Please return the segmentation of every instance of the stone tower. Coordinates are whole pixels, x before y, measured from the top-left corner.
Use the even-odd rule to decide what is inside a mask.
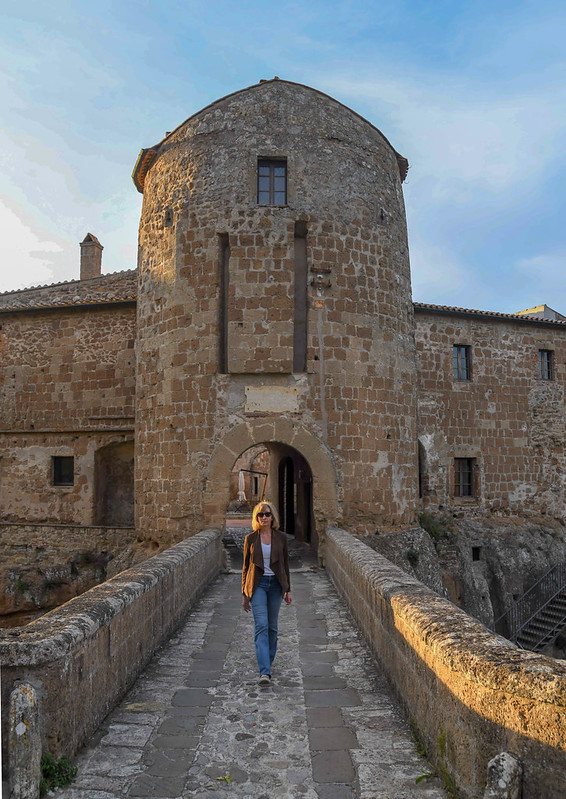
[[[303,85],[274,79],[229,95],[192,116],[156,146],[141,152],[132,177],[144,195],[139,238],[138,351],[136,453],[136,528],[158,535],[162,544],[178,540],[207,526],[222,524],[228,499],[230,472],[235,460],[250,447],[265,443],[272,458],[267,492],[288,519],[288,503],[294,504],[306,539],[316,542],[327,524],[339,522],[356,533],[411,524],[417,512],[416,375],[409,261],[402,186],[408,164],[373,125],[332,98]]]

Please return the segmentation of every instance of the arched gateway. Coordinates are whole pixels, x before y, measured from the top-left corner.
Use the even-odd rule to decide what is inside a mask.
[[[229,480],[231,471],[235,461],[242,452],[258,444],[271,445],[284,445],[298,452],[305,460],[310,468],[313,483],[312,504],[314,523],[312,544],[328,524],[335,524],[339,522],[339,506],[337,492],[337,475],[328,450],[320,441],[301,425],[282,419],[267,420],[263,418],[252,420],[245,424],[239,424],[228,433],[216,448],[211,458],[205,486],[204,522],[207,527],[223,526],[226,508],[229,498]]]

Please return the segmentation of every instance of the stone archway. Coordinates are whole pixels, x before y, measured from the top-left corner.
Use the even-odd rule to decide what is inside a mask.
[[[323,443],[302,426],[285,419],[266,420],[266,418],[250,420],[231,429],[215,449],[210,460],[205,489],[204,514],[204,523],[206,527],[220,527],[224,525],[226,508],[229,501],[229,485],[231,470],[236,459],[246,450],[259,444],[279,443],[293,448],[308,462],[312,473],[313,493],[312,499],[314,521],[320,543],[327,525],[339,524],[339,506],[337,490],[337,476],[333,461],[328,450]]]

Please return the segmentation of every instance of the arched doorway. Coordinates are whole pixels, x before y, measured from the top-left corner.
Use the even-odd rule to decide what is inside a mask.
[[[306,459],[295,449],[279,442],[263,442],[240,454],[234,463],[230,477],[230,502],[228,506],[228,514],[246,517],[262,496],[275,504],[280,518],[281,528],[288,534],[295,536],[297,541],[311,543],[313,526],[312,489],[312,473]]]
[[[244,451],[262,444],[269,452],[270,462],[266,493],[267,498],[279,504],[279,463],[286,457],[294,457],[294,480],[298,478],[298,472],[303,467],[297,490],[298,507],[302,540],[307,541],[310,534],[310,545],[317,548],[324,538],[326,526],[340,524],[340,518],[337,491],[338,480],[332,458],[326,446],[315,436],[303,426],[285,419],[270,419],[261,418],[249,420],[232,428],[218,444],[210,460],[204,495],[204,525],[212,527],[224,527],[226,510],[230,501],[230,483],[234,465]],[[297,537],[297,524],[295,519],[295,536]]]

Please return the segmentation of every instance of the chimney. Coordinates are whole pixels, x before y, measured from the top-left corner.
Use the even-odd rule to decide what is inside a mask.
[[[101,275],[101,271],[102,253],[103,247],[94,235],[87,233],[86,237],[80,244],[81,251],[80,262],[80,280],[96,277]]]

